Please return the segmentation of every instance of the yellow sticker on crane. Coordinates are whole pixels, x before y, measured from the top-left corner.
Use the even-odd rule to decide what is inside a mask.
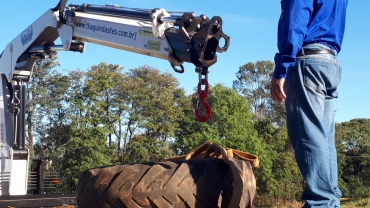
[[[152,32],[151,31],[139,29],[138,32],[139,35],[150,37],[154,37]]]

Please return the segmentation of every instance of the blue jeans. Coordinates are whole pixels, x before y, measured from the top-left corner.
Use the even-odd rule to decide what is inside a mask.
[[[285,101],[287,117],[287,128],[289,137],[293,147],[296,160],[302,175],[306,182],[306,186],[301,197],[305,202],[304,207],[320,207],[327,208],[340,207],[340,198],[342,194],[338,186],[337,154],[335,144],[335,127],[333,101],[338,97],[338,88],[341,78],[342,69],[336,55],[324,54],[318,55],[309,55],[298,57],[295,67],[289,67],[284,87],[284,90],[287,96]],[[330,49],[322,44],[312,44],[304,47],[307,48]]]

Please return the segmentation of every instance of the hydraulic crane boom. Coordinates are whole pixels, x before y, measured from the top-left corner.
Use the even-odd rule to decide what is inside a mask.
[[[133,9],[121,7],[114,5],[101,6],[88,4],[76,5],[71,3],[68,7],[62,6],[67,2],[62,0],[58,7],[47,11],[7,45],[0,59],[1,73],[5,74],[9,80],[20,80],[28,82],[32,74],[33,62],[38,58],[46,58],[53,55],[57,51],[70,51],[83,52],[85,48],[85,43],[88,42],[150,56],[168,60],[177,72],[183,72],[182,62],[193,63],[196,67],[207,68],[214,64],[217,60],[216,52],[225,52],[229,45],[229,37],[222,32],[222,19],[217,16],[210,19],[204,15],[195,17],[193,12],[168,12],[163,9]],[[54,41],[60,37],[62,45],[55,45]],[[220,39],[224,39],[225,44],[221,49],[219,45]]]
[[[195,108],[195,113],[199,121],[207,121],[211,114],[209,105],[205,101],[208,91],[207,75],[210,66],[217,62],[217,52],[223,52],[227,51],[230,39],[222,30],[222,20],[218,15],[210,19],[204,15],[196,16],[194,12],[173,12],[158,8],[150,9],[127,8],[111,4],[102,6],[89,4],[71,4],[67,6],[67,0],[61,0],[57,6],[48,10],[9,43],[0,56],[0,72],[1,76],[0,93],[0,140],[1,144],[0,151],[0,195],[23,195],[27,193],[28,168],[29,156],[28,149],[25,145],[25,100],[26,89],[24,83],[30,82],[35,61],[39,59],[51,58],[60,51],[84,52],[86,43],[91,43],[167,60],[176,72],[183,73],[184,69],[182,63],[193,63],[199,76],[198,92],[200,97],[200,103],[207,113],[202,117]],[[225,43],[223,47],[218,46],[222,38]],[[56,39],[60,39],[61,44],[55,44]],[[206,89],[201,89],[204,84]]]

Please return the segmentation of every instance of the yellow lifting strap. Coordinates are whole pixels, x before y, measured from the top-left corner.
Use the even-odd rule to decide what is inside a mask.
[[[259,161],[258,156],[245,152],[237,150],[230,148],[224,148],[218,144],[216,143],[209,142],[205,142],[205,143],[194,149],[189,153],[185,155],[164,159],[164,161],[183,160],[197,159],[210,158],[233,158],[246,161],[249,161],[252,167],[255,168],[259,166]]]

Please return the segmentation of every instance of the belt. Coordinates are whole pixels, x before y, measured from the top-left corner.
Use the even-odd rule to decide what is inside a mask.
[[[335,56],[337,54],[333,51],[328,49],[301,49],[297,54],[297,56],[313,55],[322,54],[330,54]]]

